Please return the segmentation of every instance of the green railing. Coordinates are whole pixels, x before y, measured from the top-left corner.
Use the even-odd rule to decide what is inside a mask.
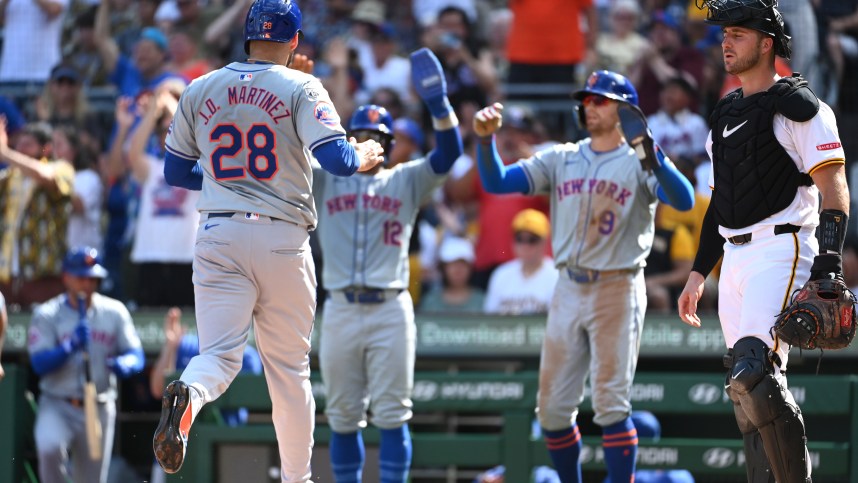
[[[504,422],[496,433],[458,433],[413,431],[414,468],[457,466],[487,468],[500,464],[506,465],[506,481],[527,482],[532,466],[550,463],[543,442],[530,437],[537,382],[535,372],[511,374],[473,372],[454,374],[425,372],[415,374],[414,414],[435,412],[499,414]],[[687,417],[688,425],[655,441],[641,441],[638,468],[662,469],[685,468],[695,475],[744,475],[744,460],[741,439],[732,419],[732,405],[724,394],[720,374],[693,374],[645,373],[637,376],[632,393],[634,409],[649,410],[660,416],[677,415]],[[858,414],[853,410],[858,392],[858,376],[795,376],[791,378],[791,388],[800,404],[811,435],[814,421],[833,418],[842,423],[843,440],[811,440],[809,445],[814,475],[822,480],[858,482],[858,473],[851,462],[858,461],[854,442],[858,436]],[[227,428],[200,420],[193,426],[184,468],[169,481],[215,482],[217,446],[221,444],[276,444],[275,432],[269,423]],[[240,375],[225,394],[209,406],[223,409],[245,407],[252,411],[269,412],[271,408],[264,377]],[[600,436],[585,436],[582,463],[584,471],[604,469]],[[733,436],[716,439],[709,437],[693,421],[722,415],[731,426]],[[318,425],[315,436],[317,451],[329,442],[329,428]],[[318,411],[322,410],[325,403],[320,384],[314,384]],[[371,429],[364,434],[369,445],[378,443],[378,433]],[[581,408],[584,419],[590,411],[588,398]]]

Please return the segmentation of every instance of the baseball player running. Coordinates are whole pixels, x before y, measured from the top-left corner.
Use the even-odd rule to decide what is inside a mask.
[[[322,281],[329,294],[324,306],[319,357],[327,401],[325,412],[332,430],[330,454],[334,474],[337,482],[361,482],[365,456],[361,431],[366,425],[368,408],[372,413],[372,423],[381,430],[380,465],[382,483],[403,483],[407,480],[411,459],[411,440],[407,423],[412,417],[411,396],[415,358],[416,331],[413,304],[407,288],[409,279],[408,247],[418,209],[442,182],[453,164],[463,151],[458,121],[446,96],[446,82],[439,62],[430,50],[423,48],[411,54],[412,85],[432,115],[437,146],[428,156],[387,169],[380,166],[359,176],[343,179],[319,171],[314,178],[314,191],[320,206],[320,242],[325,258]],[[365,104],[356,110],[349,123],[349,134],[359,139],[377,139],[388,153],[393,141],[393,119],[384,107]]]
[[[176,473],[182,464],[190,428],[202,405],[219,397],[238,373],[252,321],[269,388],[284,483],[309,481],[315,410],[309,379],[310,338],[316,307],[316,282],[308,232],[316,227],[317,217],[311,190],[313,175],[309,159],[311,152],[325,170],[342,177],[372,168],[384,159],[381,146],[371,139],[362,143],[347,141],[337,113],[319,79],[288,67],[301,36],[301,11],[292,0],[256,0],[250,5],[245,24],[245,51],[250,55],[246,62],[235,62],[195,80],[183,93],[166,144],[165,178],[169,184],[202,191],[197,208],[201,211],[193,267],[200,355],[192,359],[178,381],[170,382],[164,392],[161,419],[153,439],[154,454],[167,473]]]
[[[775,55],[789,59],[790,47],[776,0],[708,0],[708,23],[723,26],[722,48],[725,70],[739,77],[742,87],[725,96],[715,107],[709,121],[711,130],[706,146],[713,164],[709,181],[713,199],[705,215],[698,252],[688,281],[679,299],[679,315],[684,322],[698,328],[701,322],[695,311],[704,289],[704,279],[723,254],[723,262],[719,282],[719,316],[728,352],[724,365],[729,370],[725,383],[744,442],[748,482],[809,483],[811,473],[802,414],[788,388],[785,375],[789,347],[770,333],[776,317],[789,302],[790,295],[808,279],[842,278],[841,255],[846,231],[850,198],[845,178],[844,155],[832,109],[816,97],[801,77],[779,78],[774,69]]]
[[[537,414],[552,461],[563,483],[582,481],[579,457],[582,445],[576,418],[588,374],[591,382],[595,424],[602,427],[605,464],[612,482],[633,482],[638,439],[631,417],[629,394],[636,366],[646,304],[645,283],[642,267],[653,242],[656,201],[666,202],[683,211],[693,207],[693,188],[668,159],[662,157],[652,170],[644,169],[634,148],[630,147],[619,128],[618,107],[638,104],[638,94],[627,78],[608,70],[591,73],[584,88],[573,95],[582,103],[578,112],[591,136],[579,142],[554,146],[506,167],[497,154],[493,133],[502,125],[502,106],[498,104],[480,110],[475,116],[474,129],[479,138],[477,153],[479,174],[487,191],[494,193],[550,194],[551,200],[552,246],[560,276],[551,301],[541,355]]]
[[[38,455],[40,481],[44,483],[66,483],[70,480],[77,482],[106,482],[111,459],[116,411],[116,376],[126,378],[143,369],[144,354],[129,312],[121,302],[96,292],[99,281],[107,275],[107,270],[101,265],[95,248],[83,247],[70,250],[64,258],[62,279],[66,292],[37,307],[33,314],[28,336],[28,348],[34,372],[40,377],[39,409],[35,425],[35,438]],[[97,412],[102,432],[101,459],[92,459],[88,450],[84,405],[85,361],[83,351],[88,351],[89,370],[97,392]],[[79,297],[86,307],[80,312]],[[71,465],[67,465],[70,454]]]

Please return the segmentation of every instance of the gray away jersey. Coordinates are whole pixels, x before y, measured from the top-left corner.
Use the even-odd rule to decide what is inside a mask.
[[[99,394],[107,392],[115,397],[116,384],[115,377],[107,368],[106,359],[142,346],[127,308],[120,301],[95,293],[87,313],[87,318],[90,328],[89,350],[93,381]],[[70,338],[79,322],[79,312],[67,303],[67,295],[63,294],[40,305],[34,310],[28,336],[28,350],[30,354],[54,348],[62,342]],[[56,370],[41,377],[39,384],[40,390],[55,397],[66,398],[82,398],[85,375],[81,352],[77,351],[70,355],[66,362]]]
[[[418,209],[442,182],[447,174],[438,175],[433,171],[427,157],[397,165],[392,169],[384,169],[374,175],[356,175],[348,178],[338,177],[316,168],[314,190],[319,207],[319,238],[324,259],[322,281],[326,290],[336,290],[351,286],[390,289],[404,289],[408,287],[409,274],[408,249]]]
[[[311,150],[328,141],[345,138],[345,132],[328,94],[316,77],[279,65],[235,62],[195,80],[184,91],[166,142],[168,151],[187,160],[199,160],[204,172],[204,180],[198,207],[199,211],[242,211],[261,214],[313,228],[317,220],[311,189],[313,176],[310,164]]]
[[[530,184],[530,194],[548,194],[551,198],[552,246],[556,265],[560,268],[607,270],[642,267],[650,251],[654,235],[654,218],[657,199],[656,192],[658,182],[654,175],[643,170],[633,150],[625,144],[609,152],[597,153],[591,150],[589,138],[576,143],[560,144],[544,150],[521,162]]]

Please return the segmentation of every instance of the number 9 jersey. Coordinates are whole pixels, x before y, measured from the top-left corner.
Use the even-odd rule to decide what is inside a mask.
[[[327,92],[318,79],[313,76],[276,64],[235,62],[198,79],[184,91],[166,141],[167,150],[172,154],[191,161],[199,160],[205,177],[197,210],[204,212],[245,211],[287,221],[313,229],[318,221],[311,190],[313,175],[310,162],[312,149],[329,141],[345,138],[345,131]]]

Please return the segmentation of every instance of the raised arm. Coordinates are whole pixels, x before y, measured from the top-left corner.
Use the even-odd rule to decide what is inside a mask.
[[[46,187],[55,192],[65,191],[61,186],[63,181],[58,173],[56,164],[47,164],[24,154],[13,149],[8,144],[8,137],[6,127],[6,118],[0,115],[0,163],[7,163],[11,166],[17,167],[26,176],[34,180],[40,185]],[[69,185],[68,190],[70,196],[71,192]]]
[[[496,194],[513,193],[527,193],[530,189],[529,183],[522,167],[517,163],[508,166],[504,165],[497,150],[494,135],[501,126],[503,106],[499,103],[481,109],[474,117],[474,132],[478,136],[477,155],[478,170],[484,187],[488,192]]]
[[[421,48],[410,55],[412,84],[415,90],[431,114],[436,141],[436,147],[429,155],[429,161],[435,173],[440,174],[447,174],[454,163],[463,152],[463,145],[456,115],[448,99],[446,82],[442,68],[436,56],[427,48]]]
[[[115,70],[119,57],[120,53],[118,45],[112,36],[110,29],[110,0],[105,0],[100,2],[97,12],[94,31],[95,39],[95,43],[105,68],[106,72],[111,73]]]

